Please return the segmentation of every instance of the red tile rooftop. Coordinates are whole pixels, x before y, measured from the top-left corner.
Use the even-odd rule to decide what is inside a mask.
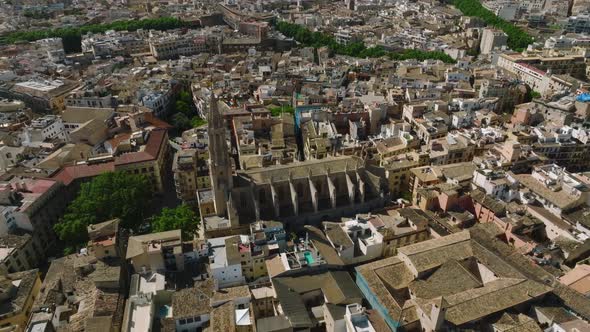
[[[153,126],[159,129],[171,129],[174,127],[173,126],[162,120],[158,118],[152,113],[147,113],[144,118],[145,120]]]
[[[93,241],[93,243],[94,245],[107,246],[113,245],[115,242],[115,238],[113,237],[109,237],[107,238],[103,238],[99,240]]]
[[[116,158],[115,162],[115,166],[128,164],[147,161],[157,159],[159,153],[162,148],[168,142],[165,142],[166,134],[166,130],[157,128],[151,131],[148,138],[143,151],[125,153]]]
[[[110,145],[113,150],[117,148],[118,147],[120,143],[130,138],[132,134],[128,133],[121,133],[123,134],[119,134],[112,138],[107,141]]]
[[[371,216],[368,221],[374,226],[377,228],[384,227],[385,225],[385,223],[377,216]]]
[[[250,251],[250,247],[247,245],[243,244],[239,244],[239,252],[248,252]]]
[[[157,158],[165,143],[166,134],[166,130],[158,128],[151,131],[143,151],[126,153],[116,158],[115,161],[93,164],[85,164],[69,166],[65,166],[51,177],[52,180],[60,181],[67,186],[77,179],[93,177],[106,172],[115,172],[116,166],[153,160]]]
[[[26,186],[27,184],[27,190],[32,193],[44,193],[56,183],[56,181],[47,179],[35,179],[37,180],[27,181]],[[13,186],[14,188],[14,183]]]
[[[86,164],[70,166],[66,166],[52,176],[53,180],[61,181],[64,185],[68,185],[77,179],[86,178],[97,176],[103,173],[115,171],[115,162],[107,162],[105,163],[94,164],[90,165]]]
[[[520,65],[539,74],[544,75],[546,74],[546,72],[528,64],[522,63],[517,63]]]
[[[55,180],[45,179],[36,179],[26,178],[22,179],[18,178],[12,178],[8,183],[4,183],[0,184],[0,191],[4,191],[11,190],[23,192],[30,194],[41,194],[45,192],[57,182]]]

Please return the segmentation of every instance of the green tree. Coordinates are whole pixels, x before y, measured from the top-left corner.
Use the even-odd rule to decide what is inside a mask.
[[[332,53],[362,58],[371,58],[387,56],[393,60],[405,60],[410,59],[425,60],[427,59],[440,60],[446,63],[455,63],[456,61],[451,57],[443,52],[437,51],[425,51],[413,49],[407,49],[400,52],[389,52],[378,46],[367,48],[363,42],[357,42],[347,45],[338,44],[332,35],[320,32],[312,32],[303,26],[285,21],[276,23],[276,29],[283,34],[288,37],[294,38],[298,42],[304,45],[317,48],[322,47],[328,47]]]
[[[54,229],[59,237],[67,246],[76,247],[84,244],[87,239],[86,226],[115,218],[120,218],[122,227],[129,229],[135,229],[144,221],[144,213],[148,207],[152,194],[152,186],[148,178],[144,175],[129,174],[121,172],[109,172],[102,174],[83,184],[77,197],[68,207],[66,213],[54,227]]]
[[[401,198],[407,201],[412,202],[412,196],[411,192],[407,191],[405,191],[400,195],[400,199]]]
[[[187,116],[190,116],[191,114],[191,109],[189,104],[181,100],[177,100],[175,104],[175,110],[177,113],[179,112]]]
[[[527,92],[526,97],[525,95],[525,100],[528,102],[532,101],[533,99],[537,99],[542,97],[541,93],[540,93],[537,91],[530,89]]]
[[[480,50],[478,46],[476,49],[471,49],[467,50],[466,54],[469,56],[473,56],[476,57],[480,54]]]
[[[189,24],[179,19],[171,17],[162,17],[158,18],[137,20],[122,20],[109,23],[84,25],[79,27],[68,27],[38,30],[21,30],[10,33],[0,38],[0,43],[7,43],[28,42],[51,37],[63,37],[64,49],[67,53],[81,51],[81,36],[89,32],[96,33],[103,33],[109,30],[122,31],[135,31],[139,29],[150,30],[161,30],[161,31],[180,28],[189,26]]]
[[[295,111],[293,107],[289,106],[280,106],[276,107],[270,107],[269,110],[270,111],[272,116],[279,116],[283,113],[295,114],[294,113]]]
[[[181,113],[175,113],[172,117],[172,124],[177,128],[183,131],[191,128],[192,126],[191,121],[185,114]]]
[[[152,224],[152,228],[153,232],[162,232],[172,230],[181,229],[183,238],[188,239],[192,239],[193,235],[197,233],[200,223],[200,217],[187,205],[183,204],[174,208],[164,208],[158,216],[154,217]]]
[[[191,124],[193,128],[198,127],[199,127],[206,124],[207,122],[207,121],[198,116],[194,116],[191,120]]]
[[[183,101],[184,102],[189,105],[193,102],[192,99],[191,95],[188,91],[184,90],[179,93],[179,100]]]
[[[507,43],[509,47],[517,51],[521,51],[533,42],[533,38],[523,30],[497,16],[492,12],[484,7],[479,0],[453,0],[452,2],[454,6],[460,10],[464,15],[478,17],[482,19],[487,24],[503,30],[508,36],[508,41]]]
[[[35,19],[49,19],[50,17],[48,14],[43,12],[44,11],[30,10],[25,10],[23,14],[24,17]]]

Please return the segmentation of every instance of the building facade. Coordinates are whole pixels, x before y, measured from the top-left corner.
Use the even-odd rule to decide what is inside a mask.
[[[494,50],[502,47],[507,45],[508,37],[505,33],[499,30],[491,29],[484,29],[482,34],[482,38],[480,46],[480,50],[481,54],[490,54]]]

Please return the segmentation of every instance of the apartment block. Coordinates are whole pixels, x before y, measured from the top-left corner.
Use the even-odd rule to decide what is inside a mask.
[[[181,230],[170,231],[129,237],[127,248],[126,258],[130,263],[136,273],[151,271],[155,272],[172,271],[180,271],[184,270],[185,257],[183,252]]]
[[[5,292],[1,300],[2,305],[6,308],[0,315],[0,327],[6,331],[25,331],[28,322],[31,316],[33,304],[40,291],[42,285],[39,271],[35,269],[26,271],[4,274],[0,277],[0,281]]]
[[[482,35],[480,47],[480,52],[483,54],[490,54],[493,50],[502,48],[507,45],[508,37],[505,33],[499,30],[491,29],[484,29]]]
[[[177,152],[174,157],[172,168],[177,195],[183,202],[192,206],[197,206],[197,191],[203,189],[207,189],[211,188],[208,165],[207,161],[209,158],[207,149],[205,147],[201,148],[195,148],[183,149]]]

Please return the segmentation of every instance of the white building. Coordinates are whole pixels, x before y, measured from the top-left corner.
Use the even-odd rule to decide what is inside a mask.
[[[453,128],[458,128],[456,129],[470,127],[473,125],[473,121],[475,117],[475,113],[473,112],[459,111],[461,112],[456,112],[451,115],[451,124]]]
[[[146,38],[147,33],[143,30],[139,30],[135,32],[116,32],[111,30],[106,32],[103,34],[95,34],[89,33],[83,36],[81,44],[82,44],[82,52],[92,52],[95,58],[121,56],[149,52],[149,47]]]
[[[5,235],[18,228],[17,218],[21,219],[25,216],[20,216],[17,210],[17,206],[0,206],[0,235]]]
[[[516,19],[518,15],[520,8],[519,3],[501,2],[499,5],[492,9],[493,8],[487,8],[493,11],[496,15],[497,16],[503,19],[508,21],[512,21]]]
[[[564,22],[564,28],[567,32],[572,33],[586,33],[586,34],[590,33],[590,14],[580,14],[582,15],[571,16],[567,18]]]
[[[544,71],[524,63],[514,63],[513,68],[515,74],[525,83],[529,86],[535,91],[545,91],[545,84],[544,84],[547,73]]]
[[[555,37],[550,37],[546,39],[544,44],[544,48],[549,49],[570,49],[573,45],[573,43],[574,39],[567,37],[563,35],[557,38]]]
[[[348,29],[344,29],[340,28],[335,34],[334,32],[334,37],[336,42],[343,45],[347,45],[356,41],[357,37],[352,31]]]
[[[156,317],[156,306],[161,300],[170,296],[170,292],[165,290],[165,278],[163,274],[151,272],[140,274],[134,274],[131,278],[131,284],[129,298],[126,304],[125,310],[128,314],[123,322],[123,326],[121,330],[124,332],[150,332],[154,318]],[[164,313],[163,318],[167,318],[172,317],[170,310],[161,310],[160,314]]]
[[[66,142],[68,141],[68,136],[61,118],[54,115],[46,115],[31,122],[31,125],[23,129],[22,136],[22,146],[38,147],[40,146],[45,142],[55,140]]]
[[[5,171],[9,168],[15,166],[23,155],[25,148],[21,146],[21,147],[2,146],[0,149],[0,171]]]
[[[507,45],[508,37],[504,32],[498,30],[492,29],[484,29],[482,35],[480,47],[480,52],[483,54],[490,54],[494,50],[499,49]]]
[[[456,111],[474,112],[474,111],[482,109],[486,109],[495,110],[498,99],[494,97],[492,98],[453,98],[449,104],[449,108]]]
[[[343,315],[340,310],[336,310],[335,306],[328,304],[324,304],[324,317],[326,332],[376,332],[375,328],[372,325],[368,318],[364,307],[357,303],[346,305]]]
[[[445,73],[445,78],[446,82],[454,83],[461,82],[469,82],[471,75],[469,71],[457,69],[447,69]]]
[[[357,263],[367,261],[381,257],[383,250],[383,236],[372,223],[358,216],[357,218],[340,223],[325,222],[324,225],[326,236],[341,258],[347,264]]]
[[[538,166],[533,169],[532,174],[519,174],[514,176],[519,183],[528,190],[528,195],[541,204],[543,208],[550,212],[557,217],[561,217],[562,213],[577,207],[581,205],[590,203],[590,196],[588,186],[563,168],[554,164]]]
[[[109,95],[105,96],[93,95],[88,95],[85,93],[75,93],[77,92],[71,94],[65,99],[67,106],[74,107],[102,108],[111,108],[115,106],[115,99]]]
[[[137,99],[139,100],[140,104],[152,110],[153,114],[158,117],[165,117],[172,108],[175,97],[178,91],[178,86],[176,81],[146,81],[146,86],[140,89],[137,93]]]
[[[355,303],[346,306],[346,312],[344,317],[346,329],[346,332],[376,332],[375,328],[372,325],[367,316],[365,309],[362,305]]]
[[[175,58],[181,56],[189,56],[209,51],[209,44],[206,35],[203,34],[189,33],[182,35],[174,33],[160,33],[150,32],[149,46],[151,54],[157,59],[166,59]]]
[[[473,174],[473,179],[472,181],[473,185],[485,190],[486,194],[500,200],[509,202],[519,197],[518,187],[515,179],[509,174],[499,171],[495,171],[487,169],[484,170],[476,169]]]
[[[41,232],[44,230],[36,230],[27,211],[23,211],[23,207],[29,207],[34,204],[37,204],[40,196],[35,192],[40,185],[48,185],[51,183],[41,183],[39,186],[37,182],[43,182],[46,180],[36,180],[24,179],[20,180],[14,179],[9,183],[4,183],[0,184],[0,193],[10,201],[0,205],[0,235],[4,235],[18,228],[24,230],[31,232],[37,231]],[[19,195],[24,196],[20,200]]]
[[[561,322],[553,322],[551,326],[544,331],[547,332],[558,332],[579,331],[586,331],[590,330],[590,324],[586,321],[582,319],[576,319],[571,321]]]
[[[37,44],[46,50],[47,56],[49,60],[55,63],[61,63],[65,61],[65,53],[62,38],[48,38],[37,41]]]
[[[526,0],[528,1],[524,1],[520,2],[520,10],[526,13],[534,12],[538,12],[542,10],[545,4],[546,0]]]
[[[210,277],[215,280],[219,288],[224,288],[244,284],[245,282],[245,276],[242,275],[241,257],[228,257],[226,247],[226,240],[234,237],[232,236],[209,239],[207,241],[209,248],[209,265]],[[247,235],[240,236],[242,243],[248,243],[249,239]]]
[[[19,100],[8,99],[0,98],[0,112],[4,113],[5,112],[9,113],[21,111],[26,108],[25,107],[25,103]]]

